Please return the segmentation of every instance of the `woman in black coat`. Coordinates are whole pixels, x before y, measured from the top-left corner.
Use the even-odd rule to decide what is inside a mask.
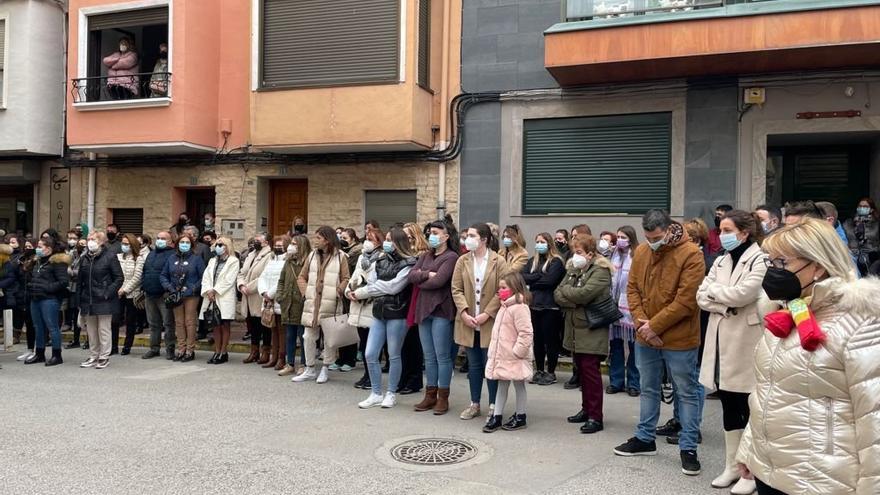
[[[62,364],[61,347],[61,335],[59,323],[59,313],[62,300],[67,297],[69,280],[67,270],[71,261],[70,256],[64,253],[60,245],[50,236],[45,236],[39,240],[35,249],[35,262],[31,270],[27,289],[30,300],[30,310],[36,331],[35,354],[24,362],[26,364],[45,363],[46,367]],[[47,331],[51,334],[52,356],[47,362],[45,356],[45,338]]]
[[[123,274],[118,260],[114,253],[107,249],[107,238],[103,232],[95,231],[88,236],[87,252],[83,254],[78,273],[77,289],[80,313],[88,334],[90,345],[90,357],[80,367],[103,369],[108,365],[111,347],[112,326],[112,315],[120,311],[120,303],[118,292],[123,283]]]

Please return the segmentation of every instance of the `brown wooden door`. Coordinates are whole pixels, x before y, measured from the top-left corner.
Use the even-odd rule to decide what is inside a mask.
[[[274,180],[270,182],[271,186],[269,227],[271,235],[280,235],[288,232],[293,222],[295,217],[299,216],[306,220],[306,224],[308,224],[307,206],[308,202],[308,181],[303,179],[289,180]]]

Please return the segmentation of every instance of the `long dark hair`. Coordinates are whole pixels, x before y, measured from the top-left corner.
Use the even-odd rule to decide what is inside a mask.
[[[488,224],[484,223],[477,223],[470,226],[470,229],[475,229],[477,232],[480,238],[486,240],[486,244],[488,248],[492,250],[497,252],[499,247],[497,238],[493,234],[491,229]]]
[[[747,240],[752,242],[759,243],[763,240],[763,228],[759,228],[761,221],[756,212],[748,212],[741,210],[731,210],[724,215],[721,220],[728,219],[733,222],[737,229],[748,234]]]
[[[629,241],[629,246],[632,252],[638,247],[639,243],[637,234],[635,228],[629,225],[625,225],[618,228],[617,231],[622,232],[628,237]]]
[[[335,229],[329,226],[325,225],[318,228],[316,234],[325,240],[325,246],[324,253],[329,255],[333,254],[341,249],[341,245],[339,240],[337,237]]]

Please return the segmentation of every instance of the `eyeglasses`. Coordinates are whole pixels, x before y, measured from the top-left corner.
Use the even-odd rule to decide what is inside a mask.
[[[771,267],[779,269],[785,269],[787,265],[790,266],[790,262],[794,260],[801,259],[799,258],[787,259],[780,257],[772,259],[767,258],[764,262],[766,267],[771,268]]]

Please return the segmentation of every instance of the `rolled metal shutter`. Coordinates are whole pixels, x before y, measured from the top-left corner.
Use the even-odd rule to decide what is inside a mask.
[[[393,82],[399,79],[399,58],[400,0],[263,0],[262,19],[261,88],[319,86],[347,84]]]
[[[431,34],[431,17],[430,19],[431,4],[431,0],[419,0],[418,39],[418,84],[423,87],[430,89],[430,60],[431,52],[430,48]]]
[[[641,214],[652,208],[670,208],[671,136],[671,113],[529,120],[524,121],[523,198],[523,214]]]
[[[415,222],[417,217],[417,190],[374,190],[365,192],[365,221],[376,220],[384,231],[388,231],[396,223]]]
[[[5,20],[0,20],[0,70],[3,70],[5,66]]]
[[[89,31],[96,31],[106,29],[139,26],[162,24],[168,24],[168,7],[156,7],[150,8],[132,10],[88,16]]]
[[[143,209],[137,208],[126,208],[124,209],[112,209],[112,215],[113,221],[118,227],[120,234],[130,234],[139,235],[143,233]]]

